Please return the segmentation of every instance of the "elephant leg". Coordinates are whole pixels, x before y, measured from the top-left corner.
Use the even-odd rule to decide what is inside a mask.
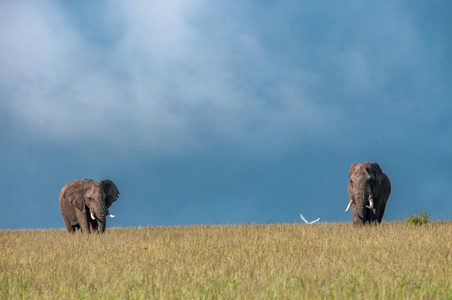
[[[379,211],[378,217],[378,221],[380,224],[384,215],[386,203],[383,204],[385,205],[382,205]]]
[[[378,208],[374,208],[372,209],[368,209],[368,221],[369,223],[373,223],[377,222],[378,216]]]
[[[76,212],[79,225],[83,233],[90,233],[90,226],[87,213],[76,209]]]
[[[71,233],[75,232],[75,230],[70,221],[70,220],[65,217],[62,219],[64,219],[65,225],[68,232]]]
[[[89,219],[89,223],[91,232],[98,230],[98,227],[97,220],[95,220]]]

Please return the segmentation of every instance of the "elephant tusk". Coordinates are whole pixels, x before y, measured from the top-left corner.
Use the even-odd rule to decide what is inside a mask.
[[[108,216],[111,218],[115,218],[115,215],[109,213]]]
[[[347,214],[352,204],[353,200],[351,198],[350,201],[345,211]]]
[[[91,217],[94,221],[96,219],[93,213],[91,213]]]
[[[365,207],[368,207],[366,208],[373,209],[374,207],[374,205],[373,200],[370,196],[369,199],[369,203],[370,205]]]

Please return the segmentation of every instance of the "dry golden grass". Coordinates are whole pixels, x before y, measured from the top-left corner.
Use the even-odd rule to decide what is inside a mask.
[[[104,235],[69,234],[64,230],[44,230],[0,231],[0,299],[154,299],[314,299],[318,298],[337,299],[349,298],[370,299],[452,299],[452,222],[434,222],[423,226],[411,226],[400,223],[384,223],[379,226],[354,227],[350,224],[320,224],[312,225],[290,224],[167,227],[108,229]]]

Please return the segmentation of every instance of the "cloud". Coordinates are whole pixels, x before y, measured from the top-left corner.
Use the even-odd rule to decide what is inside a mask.
[[[325,91],[334,90],[335,78],[346,87],[338,87],[341,94],[346,90],[368,91],[374,85],[375,69],[370,57],[375,53],[359,47],[350,47],[344,50],[331,48],[339,34],[326,29],[312,27],[311,19],[301,22],[293,11],[305,11],[301,9],[259,6],[255,11],[245,4],[230,6],[202,1],[178,1],[159,2],[107,3],[97,9],[92,26],[82,26],[84,15],[73,15],[70,8],[56,2],[24,4],[13,2],[2,3],[0,38],[2,39],[0,64],[5,67],[0,71],[0,84],[4,90],[1,97],[7,101],[8,112],[16,127],[24,128],[35,139],[64,145],[82,143],[118,149],[123,148],[159,152],[180,152],[217,143],[253,150],[270,148],[272,151],[285,148],[317,135],[333,139],[335,130],[342,127],[346,113],[338,108],[341,104],[325,100]],[[339,15],[334,17],[331,26],[337,26],[341,21]],[[393,24],[378,34],[383,35],[397,27]],[[317,42],[325,33],[332,41]],[[310,26],[316,34],[309,34]],[[325,73],[339,74],[334,77]],[[316,7],[322,14],[323,8]]]
[[[203,136],[214,136],[227,143],[272,145],[291,142],[288,133],[297,135],[305,127],[320,128],[330,117],[304,95],[302,79],[308,75],[287,65],[273,66],[269,54],[257,37],[241,32],[229,32],[224,28],[219,28],[221,38],[231,39],[223,42],[213,35],[214,27],[207,35],[193,22],[202,12],[200,8],[204,3],[193,1],[169,1],[162,3],[138,2],[134,5],[117,3],[105,8],[109,15],[100,24],[104,24],[103,32],[115,37],[111,44],[106,45],[85,39],[81,27],[75,27],[63,17],[67,12],[55,3],[26,5],[10,3],[2,11],[8,11],[9,18],[2,19],[2,67],[1,76],[3,85],[7,87],[9,110],[16,122],[24,125],[31,135],[42,137],[56,143],[83,142],[89,143],[95,141],[103,145],[124,145],[158,151],[176,151],[205,143]],[[211,19],[207,26],[218,26]],[[107,132],[115,132],[112,139]]]

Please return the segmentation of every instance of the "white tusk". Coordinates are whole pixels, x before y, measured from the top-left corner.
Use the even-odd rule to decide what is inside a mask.
[[[351,198],[350,201],[345,211],[347,214],[351,206],[353,201],[352,200]]]
[[[370,206],[366,206],[367,208],[371,209],[375,208],[374,207],[373,199],[371,198],[369,198],[369,202]]]
[[[306,220],[302,214],[300,214],[301,219],[307,224],[312,224],[319,221],[321,219],[319,218],[315,220],[310,222]]]
[[[91,217],[94,221],[96,219],[93,213],[91,213]]]
[[[115,218],[115,215],[111,214],[109,214],[107,215],[111,218]]]

